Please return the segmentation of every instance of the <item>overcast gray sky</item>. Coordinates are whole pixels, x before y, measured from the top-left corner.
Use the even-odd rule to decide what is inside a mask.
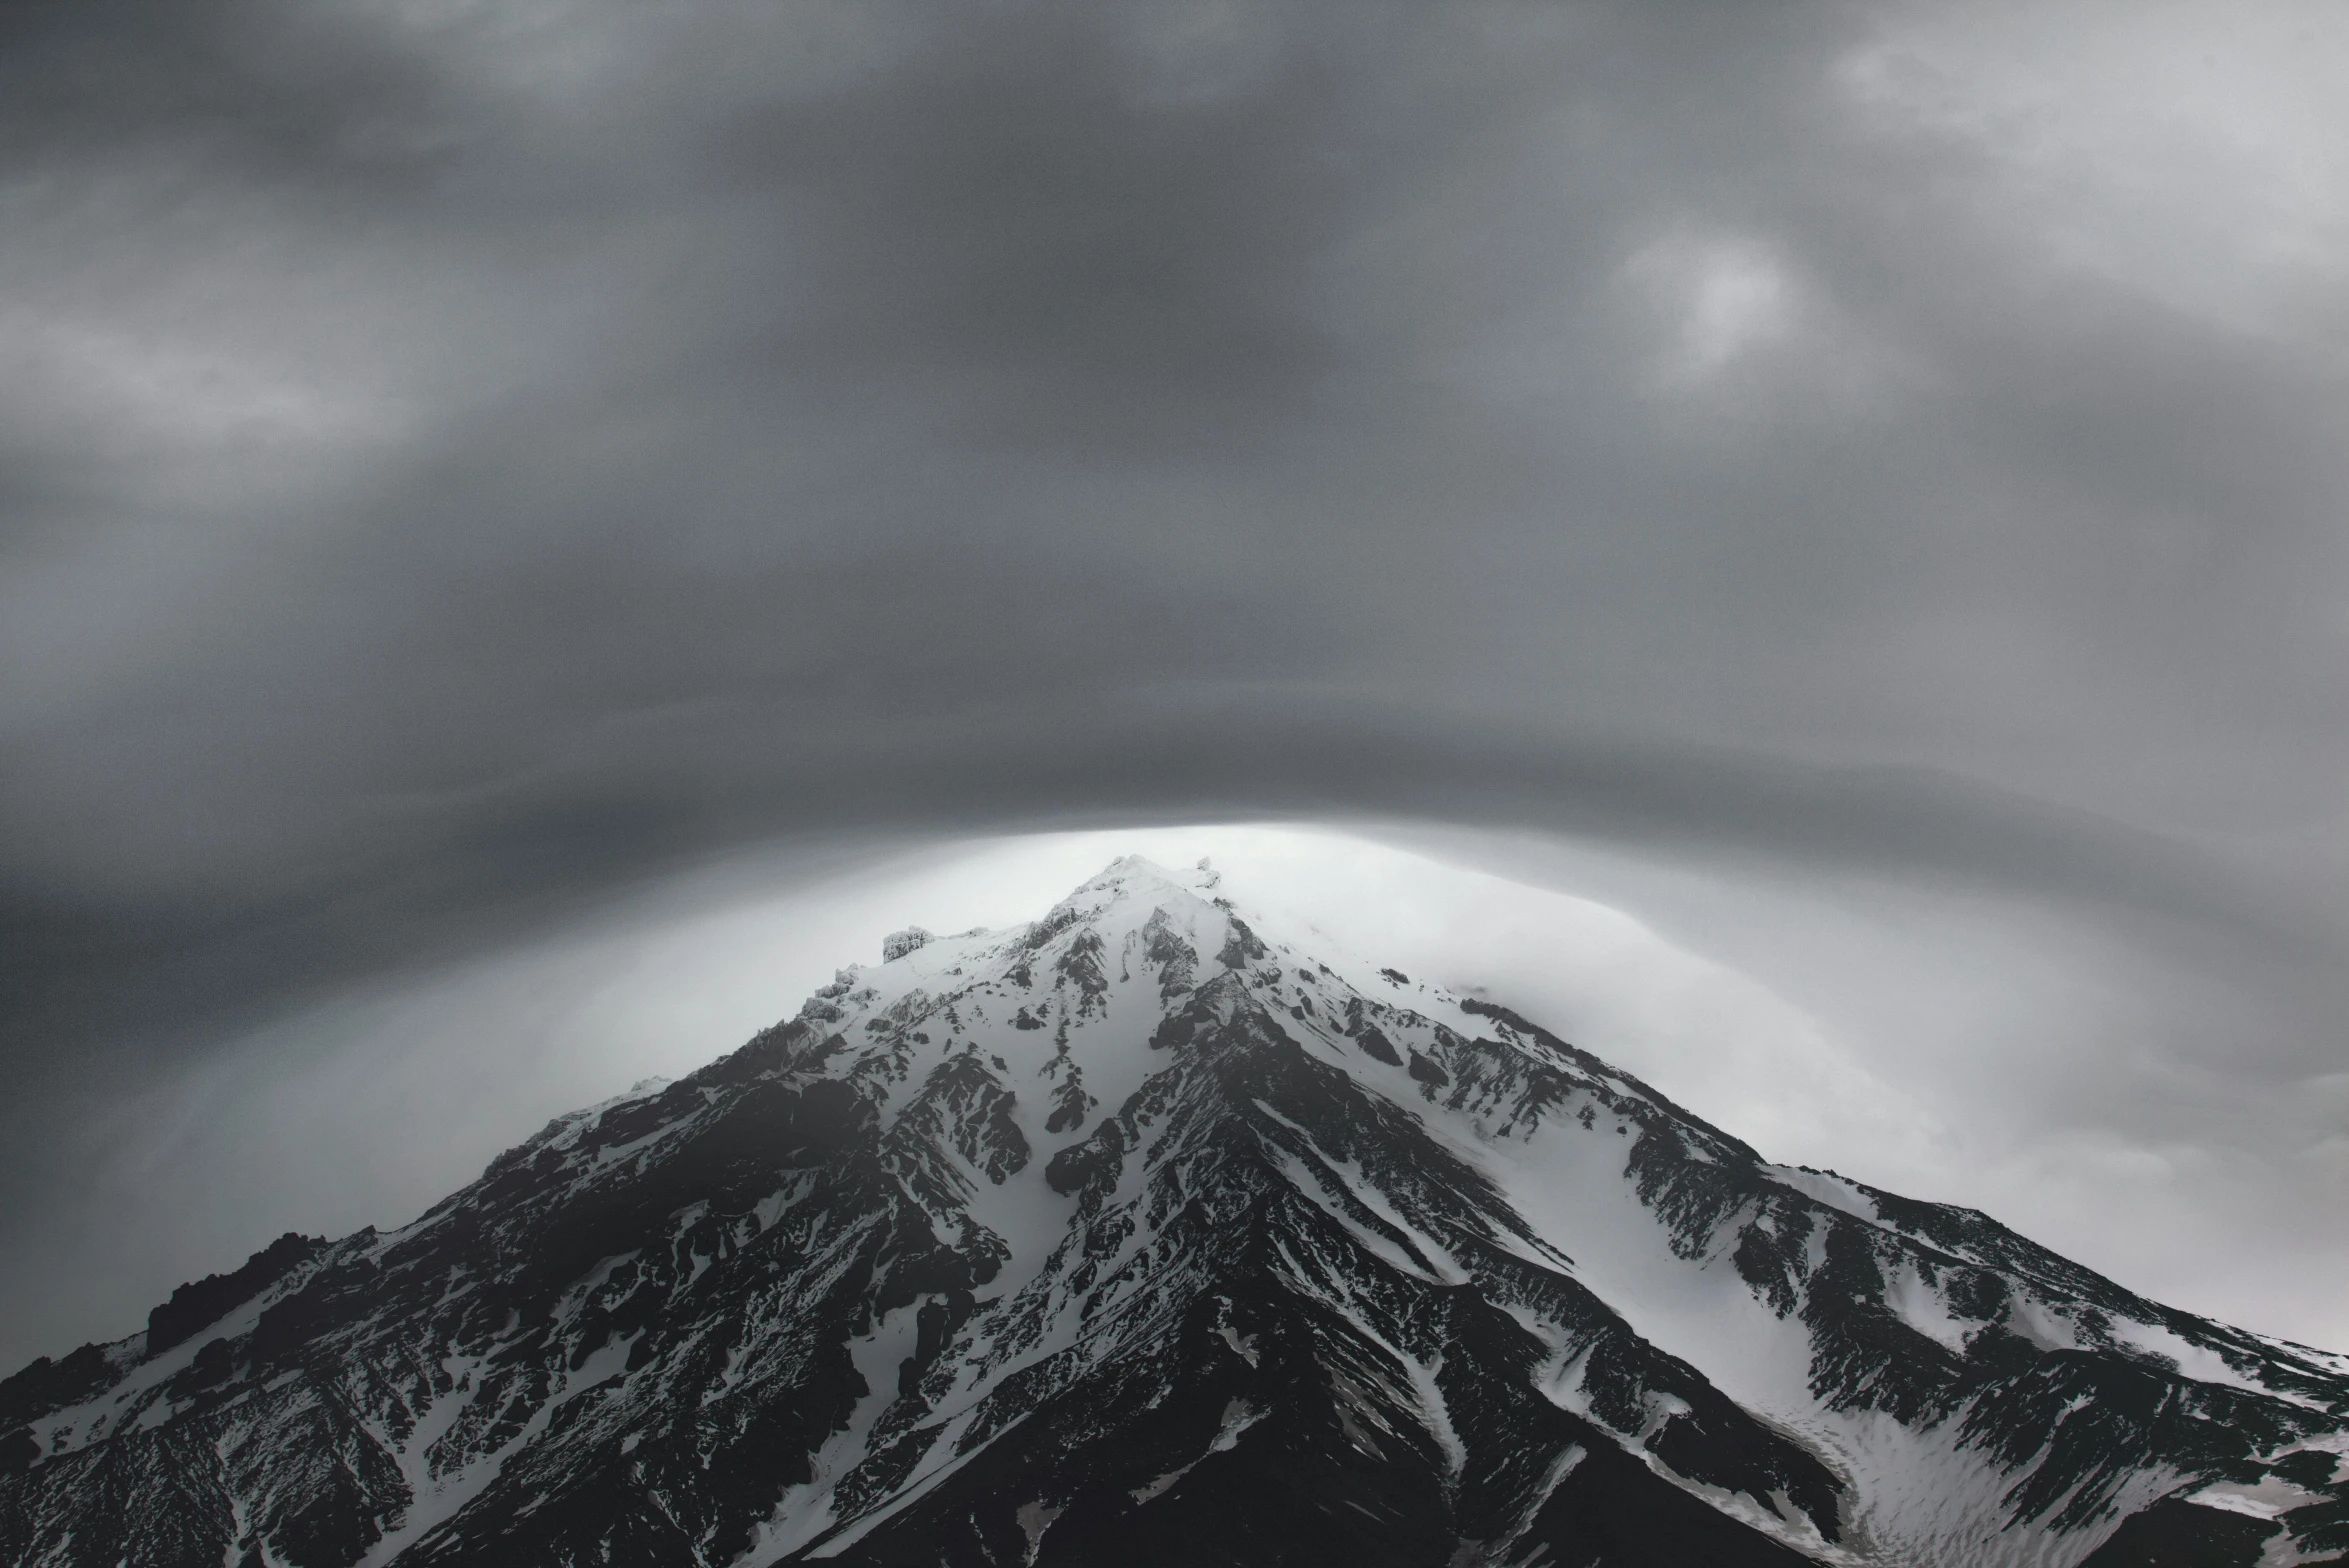
[[[1887,908],[1967,908],[1968,931],[2055,934],[1958,945],[1981,990],[2036,997],[2050,967],[2082,975],[2026,1089],[2051,1126],[2101,1118],[2124,1149],[2271,1146],[2265,1270],[2325,1247],[2349,1160],[2349,118],[2349,14],[2333,3],[2043,4],[883,4],[578,0],[160,0],[9,7],[0,16],[0,1043],[0,1361],[134,1324],[91,1321],[90,1257],[111,1244],[168,1286],[182,1264],[130,1239],[59,1241],[100,1135],[271,1024],[368,988],[497,961],[663,880],[749,851],[786,883],[986,831],[1248,817],[1361,821],[1527,877],[1608,881],[1607,896],[1798,990],[1846,981],[1854,1050],[1908,1051],[1867,1004],[1907,960],[1957,949]]]

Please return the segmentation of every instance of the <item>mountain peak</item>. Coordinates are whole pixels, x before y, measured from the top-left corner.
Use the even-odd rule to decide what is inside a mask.
[[[1075,908],[1101,913],[1121,904],[1153,904],[1168,900],[1193,903],[1214,903],[1221,878],[1203,863],[1189,870],[1172,870],[1144,857],[1130,854],[1116,859],[1075,888],[1054,910]]]
[[[171,1332],[95,1347],[0,1382],[0,1561],[57,1565],[618,1563],[1190,1563],[1900,1565],[2122,1568],[2189,1540],[2211,1565],[2314,1560],[2349,1546],[2349,1365],[2153,1305],[1979,1216],[1776,1165],[1510,1009],[1269,943],[1221,897],[1214,873],[1120,858],[1027,927],[888,938],[880,967],[845,967],[792,1017],[697,1073],[561,1117],[409,1227],[327,1243],[296,1239],[165,1304]]]

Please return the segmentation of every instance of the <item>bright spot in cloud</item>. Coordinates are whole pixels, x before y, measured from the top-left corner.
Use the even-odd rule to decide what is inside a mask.
[[[1655,242],[1635,254],[1628,268],[1633,279],[1657,305],[1666,323],[1667,342],[1655,361],[1656,378],[1667,387],[1692,387],[1709,382],[1753,351],[1788,334],[1794,315],[1793,291],[1783,266],[1765,245],[1737,236],[1692,237],[1683,235]]]

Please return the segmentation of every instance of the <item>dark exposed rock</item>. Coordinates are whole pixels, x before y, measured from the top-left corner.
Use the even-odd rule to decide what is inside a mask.
[[[151,1355],[181,1343],[326,1248],[326,1238],[311,1238],[288,1232],[254,1255],[238,1270],[177,1287],[167,1302],[149,1313],[146,1350]]]
[[[882,945],[882,957],[884,963],[892,962],[922,948],[934,940],[933,934],[917,925],[891,933],[884,937]]]
[[[38,1358],[17,1373],[0,1382],[0,1425],[25,1421],[81,1401],[112,1384],[119,1370],[100,1345],[86,1344],[61,1359]]]
[[[2082,1568],[2258,1568],[2267,1542],[2279,1529],[2275,1523],[2233,1512],[2195,1505],[2171,1496],[2129,1519],[2085,1561]]]

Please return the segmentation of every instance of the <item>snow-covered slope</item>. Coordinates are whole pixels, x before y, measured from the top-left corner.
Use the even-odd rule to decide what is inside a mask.
[[[1489,1564],[2284,1565],[2349,1554],[2349,1364],[2150,1304],[1977,1215],[1777,1165],[1509,1010],[1264,938],[1217,896],[1214,877],[1122,860],[1022,930],[890,937],[883,965],[846,969],[791,1019],[696,1075],[559,1119],[409,1227],[326,1242],[293,1237],[158,1308],[147,1334],[33,1367],[0,1385],[0,1562],[17,1565],[680,1564]]]

